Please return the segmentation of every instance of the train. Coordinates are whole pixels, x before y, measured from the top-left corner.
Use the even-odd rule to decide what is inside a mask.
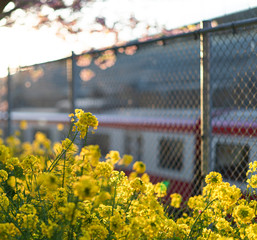
[[[200,124],[200,113],[198,109],[148,109],[137,108],[133,109],[118,109],[95,115],[99,121],[99,126],[95,134],[89,134],[88,139],[88,144],[99,144],[103,157],[111,150],[116,150],[123,154],[129,154],[133,155],[135,161],[143,161],[146,165],[146,170],[152,182],[163,181],[168,182],[168,194],[176,192],[181,194],[185,199],[199,192],[201,180],[200,161],[200,145],[201,141]],[[224,180],[236,185],[243,189],[246,189],[246,184],[248,165],[250,162],[257,161],[257,121],[256,123],[257,112],[249,110],[245,111],[235,110],[223,111],[212,116],[211,147],[211,157],[208,165],[210,170],[220,172],[223,176]],[[20,121],[26,120],[29,126],[24,132],[24,141],[32,141],[34,134],[38,131],[44,132],[53,142],[61,140],[65,138],[64,132],[57,130],[57,124],[62,123],[68,125],[70,121],[68,114],[55,112],[12,112],[11,117],[13,125],[13,130],[18,129]],[[119,166],[118,168],[124,171],[128,174],[132,171],[132,166],[126,167]]]

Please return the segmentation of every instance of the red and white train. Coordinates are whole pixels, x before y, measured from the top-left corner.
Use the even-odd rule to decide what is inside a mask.
[[[152,181],[169,181],[169,193],[174,192],[181,193],[185,198],[198,192],[201,180],[200,165],[200,129],[199,110],[171,109],[167,110],[157,109],[127,109],[125,110],[114,110],[104,114],[96,114],[99,121],[99,127],[95,134],[89,135],[88,144],[99,144],[103,155],[104,155],[110,150],[116,150],[123,154],[132,154],[136,161],[142,161],[146,164],[147,172],[150,176]],[[218,171],[222,173],[224,180],[245,188],[246,173],[248,169],[249,162],[257,161],[257,112],[251,111],[231,111],[221,112],[212,117],[211,159],[208,164],[211,170]],[[44,131],[52,141],[59,141],[65,138],[64,133],[59,131],[56,127],[58,123],[69,124],[69,119],[68,114],[64,113],[44,112],[12,112],[11,118],[13,123],[13,130],[18,127],[19,122],[22,120],[28,121],[29,127],[24,133],[24,140],[31,141],[36,131]],[[131,167],[123,170],[127,172],[131,171]]]

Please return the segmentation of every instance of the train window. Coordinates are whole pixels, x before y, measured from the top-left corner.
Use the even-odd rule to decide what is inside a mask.
[[[135,136],[128,134],[126,134],[125,137],[124,142],[125,140],[124,147],[124,153],[127,154],[133,155],[134,162],[135,161],[141,161],[142,152],[142,137],[140,136]]]
[[[215,160],[216,162],[215,167],[215,171],[220,172],[222,175],[224,179],[232,180],[237,181],[244,181],[246,180],[246,176],[247,168],[249,161],[249,145],[231,144],[218,143],[217,142],[215,151],[216,153],[215,157],[216,156]]]
[[[106,134],[102,134],[94,133],[96,134],[92,134],[88,135],[87,144],[88,145],[99,145],[100,151],[101,149],[101,154],[103,157],[108,153],[110,149],[109,148],[109,136]]]
[[[162,168],[175,170],[179,171],[182,169],[183,165],[183,153],[184,145],[182,140],[173,139],[167,138],[162,138],[159,143],[159,166]]]

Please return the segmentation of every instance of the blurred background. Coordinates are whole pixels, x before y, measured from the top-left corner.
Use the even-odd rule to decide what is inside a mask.
[[[69,123],[68,114],[78,108],[91,112],[97,116],[100,125],[96,133],[88,137],[89,144],[99,144],[103,157],[111,150],[118,150],[121,154],[132,154],[135,161],[143,161],[153,182],[162,181],[167,184],[169,193],[177,192],[182,194],[185,199],[200,192],[205,174],[210,171],[220,171],[224,179],[245,189],[246,174],[249,163],[257,160],[257,107],[256,95],[257,81],[256,77],[257,61],[257,2],[253,0],[246,1],[160,0],[108,0],[102,1],[56,0],[26,1],[2,1],[0,7],[0,32],[1,36],[0,51],[0,102],[1,126],[6,137],[18,129],[21,121],[26,120],[29,124],[23,135],[24,141],[32,141],[37,130],[43,132],[54,142],[64,139]],[[132,169],[119,167],[128,173]]]

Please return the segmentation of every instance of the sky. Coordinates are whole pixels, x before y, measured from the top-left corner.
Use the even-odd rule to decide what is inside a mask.
[[[129,27],[120,24],[120,40],[133,40],[145,33],[147,24],[153,25],[157,24],[159,27],[163,26],[167,29],[172,29],[206,20],[251,8],[257,7],[257,0],[161,0],[106,0],[103,2],[98,0],[94,5],[83,10],[84,17],[80,23],[84,28],[83,32],[77,36],[68,36],[65,40],[55,36],[55,28],[43,28],[39,30],[30,29],[24,26],[20,27],[16,26],[11,28],[0,27],[1,44],[0,45],[0,77],[6,76],[8,67],[13,68],[19,66],[24,66],[58,59],[70,56],[71,52],[79,53],[85,50],[93,48],[100,48],[110,46],[114,43],[114,34],[90,33],[95,16],[102,16],[107,18],[107,24],[112,25],[113,22],[118,21],[124,22],[133,14],[140,22],[136,30],[132,31]],[[160,30],[158,27],[150,29],[150,34],[156,34]]]

